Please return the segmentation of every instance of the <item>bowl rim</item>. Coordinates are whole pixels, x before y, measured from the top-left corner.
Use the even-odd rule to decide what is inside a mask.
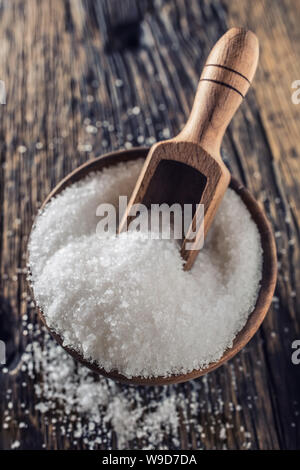
[[[63,345],[63,338],[48,325],[42,311],[36,302],[32,286],[29,280],[30,290],[40,318],[54,339],[75,359],[93,371],[106,377],[125,384],[154,386],[185,382],[199,377],[213,371],[235,356],[250,341],[261,325],[270,307],[275,289],[277,278],[277,258],[275,241],[270,224],[263,210],[249,191],[235,177],[231,176],[230,186],[242,199],[259,230],[263,253],[263,261],[261,285],[254,309],[249,315],[245,325],[238,333],[234,339],[231,347],[226,349],[219,360],[202,369],[195,369],[186,374],[173,375],[165,377],[160,376],[147,378],[139,376],[129,378],[115,371],[109,372],[98,366],[96,362],[91,362],[86,359],[73,348]],[[33,222],[30,233],[29,240],[37,218],[51,198],[58,194],[71,184],[83,178],[89,174],[119,163],[146,157],[149,147],[134,147],[130,149],[114,151],[100,155],[82,164],[67,175],[54,187],[46,198]],[[29,263],[29,253],[27,249],[27,259]]]

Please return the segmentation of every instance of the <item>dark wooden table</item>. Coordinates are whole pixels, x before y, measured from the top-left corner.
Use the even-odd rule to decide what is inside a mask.
[[[178,131],[188,115],[203,62],[211,46],[227,28],[234,25],[250,27],[259,37],[261,48],[260,64],[253,87],[228,130],[223,149],[230,169],[250,190],[264,207],[273,226],[277,242],[279,265],[276,297],[263,325],[245,350],[223,367],[209,375],[208,386],[203,388],[199,399],[206,403],[204,415],[198,416],[204,431],[202,438],[190,431],[186,422],[180,424],[181,448],[226,448],[235,449],[244,448],[245,431],[249,434],[251,449],[300,449],[300,367],[291,362],[293,340],[300,339],[300,271],[299,267],[300,215],[300,149],[299,138],[300,106],[292,103],[292,82],[300,78],[300,3],[292,0],[249,1],[245,0],[121,0],[1,0],[0,5],[0,78],[6,85],[6,105],[1,105],[0,137],[0,271],[1,275],[0,338],[6,341],[8,374],[0,374],[1,389],[0,416],[7,407],[7,389],[11,389],[13,398],[9,428],[0,430],[0,448],[9,448],[14,440],[20,440],[20,448],[41,448],[43,442],[49,448],[73,448],[72,441],[51,436],[51,426],[44,426],[43,417],[32,407],[33,393],[21,398],[28,402],[27,429],[20,429],[17,424],[22,417],[18,384],[20,380],[28,382],[28,391],[32,385],[27,375],[15,371],[21,354],[30,338],[22,335],[20,317],[25,314],[35,315],[26,297],[25,252],[33,216],[47,194],[62,177],[82,163],[98,154],[132,145],[151,145],[154,139],[163,139],[169,130],[172,136]],[[210,412],[220,398],[224,403],[219,415],[223,422],[232,422],[225,441],[210,431],[213,418]],[[87,117],[93,123],[107,121],[115,127],[114,133],[103,125],[95,135],[87,135],[84,124]],[[241,404],[239,412],[231,410],[227,403]],[[188,385],[183,389],[189,401]],[[75,448],[85,448],[80,441]],[[221,397],[215,392],[221,388]]]

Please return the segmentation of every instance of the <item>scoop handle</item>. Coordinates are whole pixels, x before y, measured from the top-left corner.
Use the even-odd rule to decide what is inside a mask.
[[[210,52],[202,72],[191,113],[185,126],[175,140],[183,140],[199,143],[206,151],[217,159],[221,159],[220,148],[224,133],[233,116],[246,94],[256,71],[259,54],[259,46],[257,36],[250,31],[240,28],[232,28],[221,37]]]

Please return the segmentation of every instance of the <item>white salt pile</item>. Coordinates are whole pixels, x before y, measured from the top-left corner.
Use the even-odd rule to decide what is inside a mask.
[[[9,435],[12,440],[11,447],[16,447],[15,437],[22,448],[32,434],[32,423],[41,422],[42,440],[39,445],[48,448],[56,448],[57,444],[62,448],[119,449],[146,449],[167,450],[187,448],[187,435],[192,448],[226,449],[233,442],[237,432],[242,438],[242,448],[250,448],[253,441],[251,428],[242,426],[245,409],[241,408],[239,390],[236,384],[237,377],[234,371],[240,368],[242,363],[240,358],[235,359],[235,366],[231,362],[224,375],[224,369],[218,373],[218,378],[213,374],[188,383],[174,385],[167,387],[132,387],[119,384],[94,374],[90,370],[76,362],[46,333],[44,326],[40,329],[37,322],[24,316],[23,321],[24,331],[29,331],[30,340],[19,366],[19,379],[15,393],[23,399],[16,415],[19,422],[15,422],[12,407],[12,390],[8,390],[3,406],[4,410],[3,429],[10,429]],[[230,383],[233,394],[228,397],[223,386]],[[248,396],[249,407],[256,403],[257,396]],[[35,402],[35,410],[26,404]],[[20,430],[14,435],[14,425]],[[228,401],[233,396],[234,402]]]
[[[219,359],[232,342],[237,333],[244,325],[255,303],[261,277],[262,255],[259,233],[242,201],[232,190],[228,190],[204,248],[200,253],[191,272],[183,272],[181,259],[175,242],[168,240],[151,240],[136,232],[99,239],[96,233],[96,227],[99,219],[96,215],[96,208],[101,202],[117,204],[119,195],[130,195],[142,165],[141,161],[117,165],[90,176],[68,188],[50,202],[38,218],[32,233],[29,246],[31,277],[35,298],[45,315],[48,325],[62,335],[64,344],[75,349],[88,359],[96,361],[108,371],[115,369],[128,377],[140,375],[145,377],[183,373],[196,368],[201,368]]]

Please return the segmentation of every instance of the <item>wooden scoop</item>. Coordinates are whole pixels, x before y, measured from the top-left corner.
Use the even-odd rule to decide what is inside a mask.
[[[247,92],[256,69],[259,53],[258,38],[250,31],[238,28],[232,28],[219,39],[209,55],[202,72],[191,113],[185,127],[175,138],[152,145],[119,227],[119,232],[127,229],[132,217],[130,213],[133,205],[142,203],[149,208],[151,204],[172,203],[192,204],[194,209],[192,222],[182,243],[181,253],[185,263],[184,270],[190,270],[200,249],[187,249],[187,243],[191,243],[191,234],[196,232],[193,241],[198,247],[201,236],[205,237],[228,186],[230,181],[230,173],[221,159],[220,148],[224,133],[233,116]],[[196,224],[197,206],[200,203],[204,205],[204,228]]]

